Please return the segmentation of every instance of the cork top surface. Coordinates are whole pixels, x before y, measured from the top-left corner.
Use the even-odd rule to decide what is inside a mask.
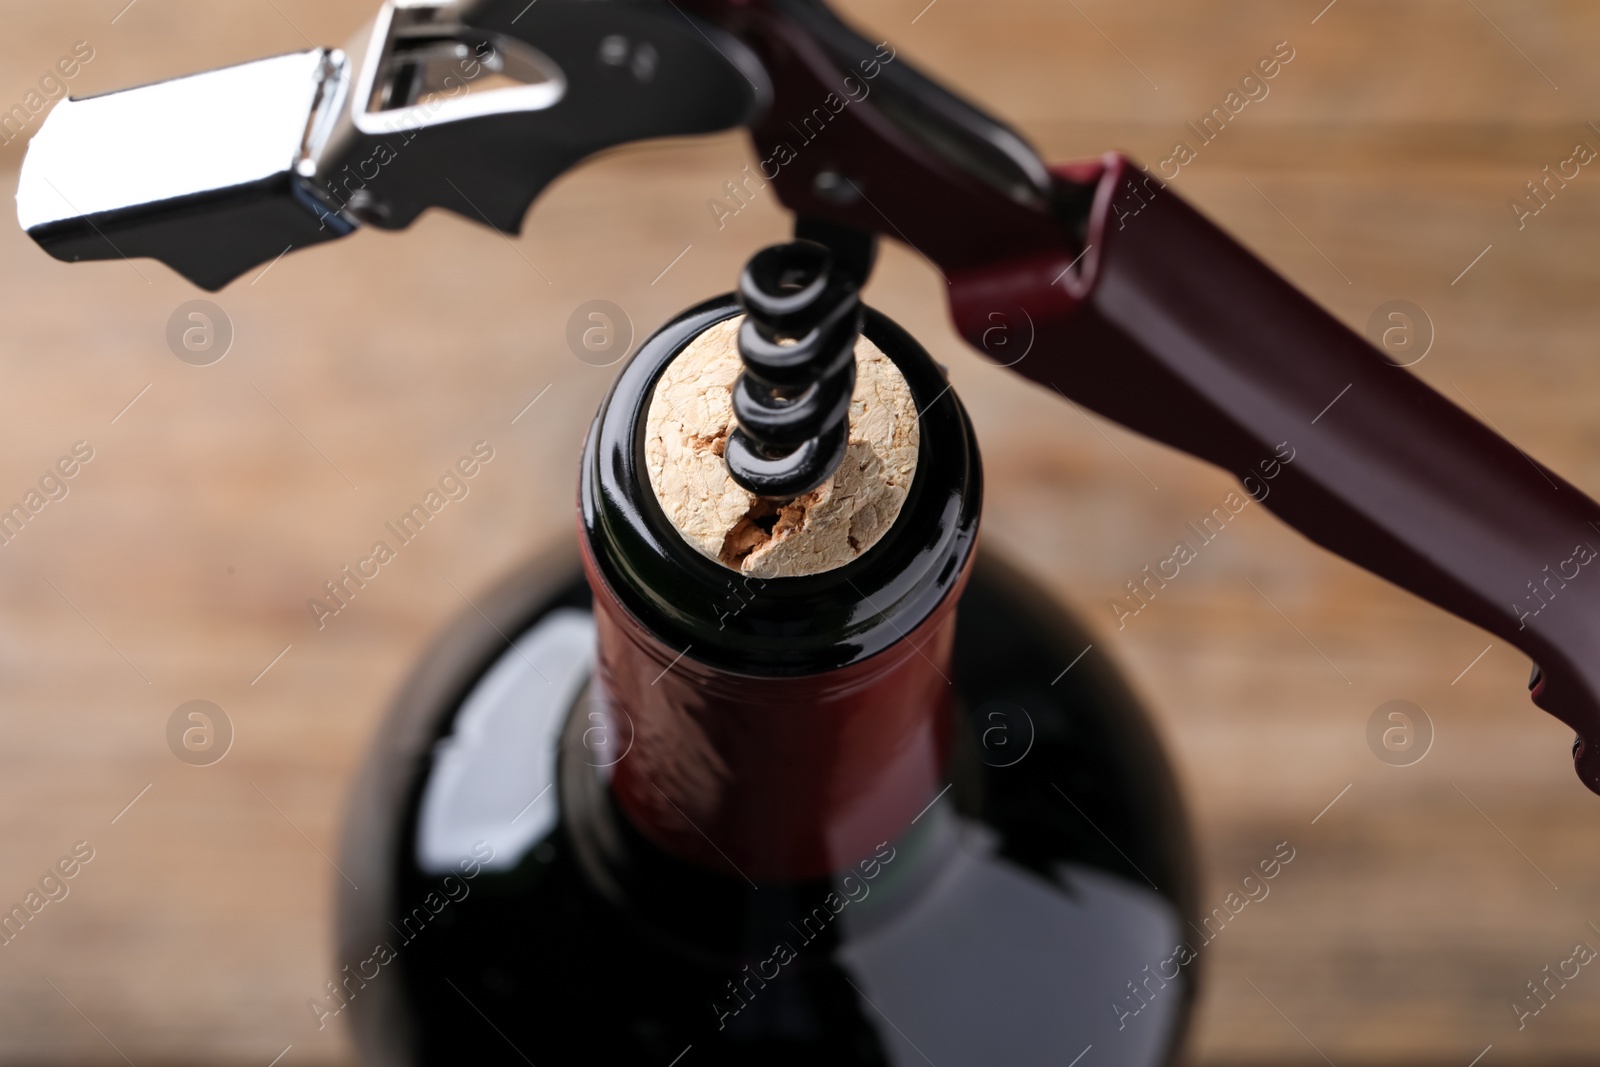
[[[763,579],[818,574],[843,566],[871,549],[891,527],[901,511],[915,473],[919,448],[918,418],[910,388],[894,363],[864,335],[856,342],[857,378],[850,406],[848,445],[844,460],[831,478],[813,491],[787,502],[760,499],[734,482],[722,457],[727,438],[736,425],[731,391],[742,370],[736,339],[743,315],[717,323],[691,342],[666,368],[655,386],[646,418],[645,462],[652,489],[667,518],[689,545],[734,571]]]

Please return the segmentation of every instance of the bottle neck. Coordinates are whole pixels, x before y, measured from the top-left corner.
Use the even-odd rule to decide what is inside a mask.
[[[754,582],[699,554],[668,524],[655,499],[639,456],[643,412],[662,370],[702,331],[740,310],[723,297],[688,312],[647,341],[619,377],[591,432],[579,485],[585,565],[594,596],[599,649],[598,688],[627,743],[627,754],[610,768],[612,793],[623,815],[652,843],[684,860],[754,882],[785,882],[822,877],[870,855],[879,844],[901,835],[939,791],[950,743],[953,617],[976,537],[982,478],[969,423],[938,367],[915,342],[881,315],[869,312],[865,333],[902,371],[921,412],[918,469],[900,515],[882,541],[845,567],[823,574]]]
[[[776,678],[740,674],[707,665],[661,643],[610,596],[590,562],[599,650],[597,683],[603,700],[628,712],[633,748],[613,769],[611,788],[619,807],[647,839],[683,859],[760,883],[818,878],[850,865],[902,834],[940,789],[949,753],[952,693],[950,664],[959,581],[936,611],[900,642],[864,662],[817,674]]]

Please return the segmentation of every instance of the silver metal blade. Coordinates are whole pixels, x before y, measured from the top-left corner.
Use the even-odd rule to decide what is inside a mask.
[[[349,234],[356,221],[337,212],[301,170],[319,120],[325,120],[342,92],[344,55],[315,49],[129,90],[58,103],[31,142],[21,170],[17,201],[19,223],[55,258],[70,261],[146,256],[163,260],[201,287],[216,290],[243,271],[292,249]]]

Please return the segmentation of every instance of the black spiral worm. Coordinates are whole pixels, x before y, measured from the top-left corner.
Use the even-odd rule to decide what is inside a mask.
[[[848,440],[849,406],[856,380],[855,347],[864,319],[857,281],[835,265],[833,254],[822,245],[800,241],[765,248],[750,260],[741,276],[738,297],[747,314],[737,338],[744,369],[733,390],[733,406],[738,425],[724,449],[729,472],[739,485],[763,498],[790,499],[817,488],[833,474],[843,460]]]

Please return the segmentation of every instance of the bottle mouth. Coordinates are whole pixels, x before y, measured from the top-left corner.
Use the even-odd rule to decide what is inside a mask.
[[[690,546],[658,503],[645,462],[647,414],[658,380],[683,350],[706,330],[743,312],[732,293],[688,310],[649,338],[624,367],[591,428],[582,459],[579,500],[586,552],[593,578],[657,641],[708,666],[744,675],[803,675],[849,666],[883,652],[928,619],[960,583],[975,541],[981,507],[981,467],[969,419],[939,367],[912,337],[882,314],[867,308],[863,333],[902,374],[916,404],[919,440],[916,471],[899,515],[878,543],[845,565],[822,573],[759,579],[739,573]]]

